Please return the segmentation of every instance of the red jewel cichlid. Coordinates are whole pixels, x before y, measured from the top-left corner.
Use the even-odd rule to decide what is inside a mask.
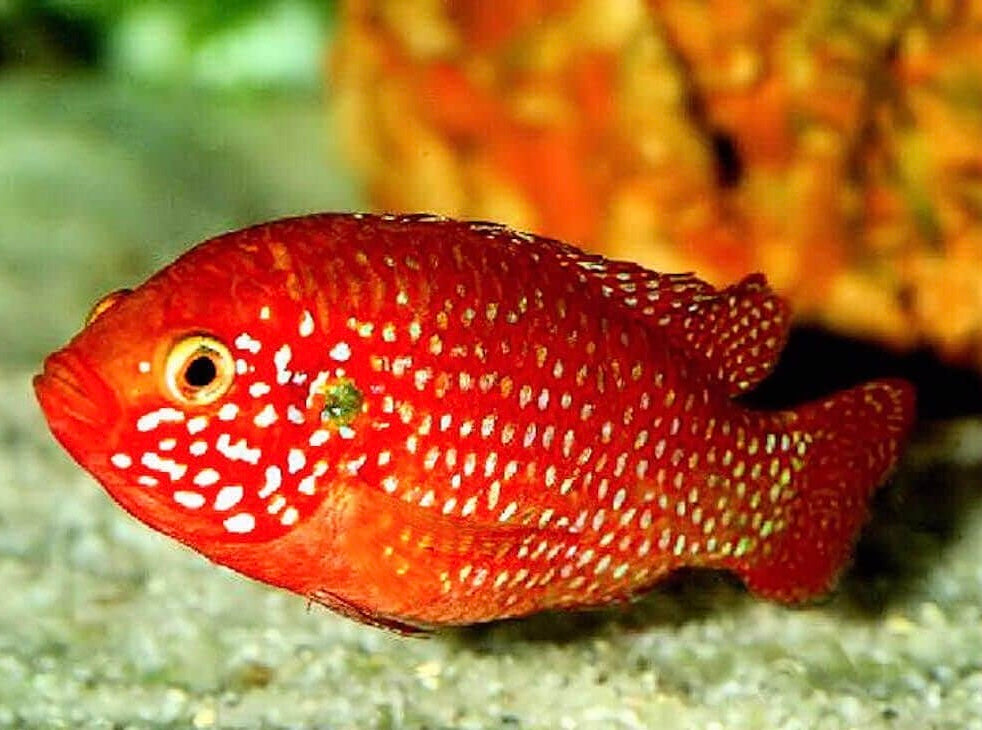
[[[399,630],[487,621],[541,610],[601,605],[640,593],[678,566],[703,566],[734,571],[756,595],[786,602],[805,600],[830,589],[867,517],[869,496],[893,468],[914,416],[914,390],[903,380],[874,381],[788,411],[751,411],[733,399],[762,380],[774,365],[788,333],[789,309],[758,274],[720,291],[689,274],[665,275],[493,224],[419,216],[335,215],[291,218],[220,236],[198,245],[136,289],[112,293],[96,305],[85,327],[66,347],[50,355],[33,383],[56,440],[134,517],[243,575],[296,592],[355,619]]]

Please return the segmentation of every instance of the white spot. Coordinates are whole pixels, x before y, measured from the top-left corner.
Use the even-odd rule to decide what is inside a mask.
[[[162,423],[176,423],[183,422],[185,418],[185,413],[169,407],[165,407],[154,411],[148,412],[139,418],[137,422],[137,429],[142,432],[146,432],[154,430]]]
[[[471,514],[475,511],[477,502],[477,496],[471,496],[465,503],[462,509],[461,514],[463,516],[467,516]]]
[[[392,373],[397,377],[403,377],[412,365],[413,359],[410,355],[396,357],[393,361],[392,366]],[[348,356],[350,356],[350,351],[348,351]],[[335,348],[336,350],[340,345]]]
[[[215,484],[220,478],[219,472],[212,468],[205,468],[198,472],[192,480],[195,485],[205,487]]]
[[[491,452],[486,458],[484,470],[485,477],[490,477],[496,469],[498,458],[497,452]]]
[[[115,453],[110,459],[111,463],[118,468],[123,469],[128,469],[132,464],[132,458],[128,455],[124,453]]]
[[[542,435],[542,443],[545,448],[550,448],[554,438],[556,429],[554,425],[550,424],[545,429]]]
[[[293,404],[289,404],[287,411],[287,420],[294,424],[301,425],[305,423],[305,418],[303,412]]]
[[[354,438],[356,434],[355,430],[347,426],[340,426],[338,429],[338,435],[343,439],[350,440]]]
[[[170,451],[174,449],[177,444],[177,440],[173,438],[166,438],[158,442],[158,448],[163,451]]]
[[[187,471],[187,466],[179,463],[169,458],[163,458],[153,452],[145,452],[141,459],[141,463],[149,469],[167,474],[172,482],[181,479]]]
[[[205,454],[208,450],[208,446],[207,442],[200,440],[195,440],[189,447],[189,452],[194,456],[201,456]]]
[[[517,510],[517,503],[512,500],[505,508],[501,513],[499,517],[499,521],[506,522],[514,515]]]
[[[259,398],[264,396],[271,392],[271,388],[267,383],[260,381],[256,381],[249,386],[248,393],[254,398]]]
[[[304,310],[302,314],[298,328],[298,332],[300,336],[306,338],[313,334],[314,330],[314,320],[311,314],[308,310]]]
[[[227,511],[239,503],[242,499],[244,495],[243,487],[238,485],[223,486],[216,496],[213,507],[218,511]]]
[[[259,316],[260,320],[269,320],[271,316],[271,311],[269,306],[264,306],[260,308]]]
[[[288,454],[288,469],[289,473],[294,474],[303,469],[306,464],[306,456],[302,450],[295,448],[291,448]]]
[[[237,349],[247,351],[256,354],[261,350],[261,343],[246,333],[242,333],[233,341]]]
[[[347,361],[351,356],[351,347],[345,342],[339,342],[330,350],[329,355],[332,359],[341,362]]]
[[[204,430],[208,424],[208,418],[204,416],[196,416],[187,421],[187,429],[190,435],[194,435]]]
[[[382,486],[385,492],[391,494],[395,492],[398,487],[398,478],[391,475],[386,477],[382,481]]]
[[[253,421],[256,426],[262,428],[267,428],[275,423],[278,419],[278,415],[272,404],[268,404],[254,417]]]
[[[612,504],[613,509],[617,510],[621,508],[626,498],[626,491],[623,487],[615,493]]]
[[[265,471],[265,481],[264,485],[257,495],[263,500],[279,489],[282,483],[282,473],[280,468],[276,466],[268,466]]]
[[[261,457],[262,453],[259,448],[250,448],[243,437],[234,444],[231,443],[231,436],[227,433],[223,433],[218,438],[215,445],[217,450],[223,455],[230,460],[235,461],[241,460],[256,465]]]
[[[490,484],[488,492],[488,509],[493,510],[497,505],[500,495],[500,482],[496,480]]]
[[[329,440],[330,436],[330,432],[324,429],[317,429],[311,435],[308,440],[309,445],[316,447],[321,446]]]
[[[146,374],[151,371],[151,363],[148,361],[140,361],[138,364],[138,371],[141,373]]]
[[[256,523],[255,517],[249,513],[239,513],[223,521],[227,531],[231,533],[243,534],[248,533],[255,529]]]
[[[249,372],[250,367],[246,361],[241,358],[237,358],[235,362],[235,369],[237,374],[242,375]]]
[[[301,479],[297,488],[300,493],[311,495],[315,494],[316,482],[314,475],[308,475]]]
[[[235,419],[238,414],[239,410],[238,406],[233,403],[226,403],[218,410],[218,418],[223,421],[231,421]]]
[[[288,344],[283,344],[274,355],[274,364],[277,370],[277,383],[281,385],[287,384],[292,376],[292,372],[287,368],[292,358],[292,350]]]
[[[281,518],[281,524],[285,526],[289,526],[294,524],[298,521],[299,513],[295,507],[288,507],[284,512]]]
[[[347,472],[351,474],[357,474],[367,461],[367,454],[363,454],[356,459],[349,460],[345,465]],[[322,461],[315,466],[315,472],[319,466],[324,469],[319,473],[324,473],[326,470],[326,463]]]
[[[141,475],[137,480],[140,485],[150,487],[155,487],[159,485],[159,480],[154,477],[145,475]]]
[[[198,509],[204,505],[206,501],[205,497],[200,493],[189,491],[177,491],[172,495],[175,502],[189,509]]]

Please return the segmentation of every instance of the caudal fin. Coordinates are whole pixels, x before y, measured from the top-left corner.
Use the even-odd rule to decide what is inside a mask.
[[[789,602],[801,601],[822,594],[830,588],[849,559],[854,543],[869,514],[869,499],[894,466],[914,420],[915,398],[913,387],[903,380],[889,379],[870,382],[797,409],[790,427],[807,435],[808,443],[800,470],[794,478],[794,497],[785,504],[785,528],[772,536],[767,550],[755,551],[734,566],[752,592],[771,599]]]

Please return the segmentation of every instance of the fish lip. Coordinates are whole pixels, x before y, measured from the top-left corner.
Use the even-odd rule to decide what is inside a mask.
[[[119,418],[121,408],[116,394],[84,359],[69,351],[62,350],[49,355],[44,362],[42,372],[34,376],[32,383],[36,397],[53,432],[61,441],[70,441],[95,436],[102,443],[110,436],[110,427]]]

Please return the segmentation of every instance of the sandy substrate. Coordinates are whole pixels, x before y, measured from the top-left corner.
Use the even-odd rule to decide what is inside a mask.
[[[351,190],[303,140],[322,137],[317,100],[204,101],[77,82],[53,84],[21,79],[0,85],[0,519],[0,728],[486,728],[570,730],[577,728],[789,728],[982,729],[982,419],[926,425],[893,483],[881,494],[856,562],[837,594],[819,605],[795,610],[755,601],[724,576],[683,575],[636,604],[591,614],[552,616],[439,634],[428,640],[404,639],[308,608],[302,599],[249,582],[150,532],[118,509],[49,439],[29,391],[29,377],[43,351],[66,338],[99,292],[134,281],[198,238],[225,228],[290,212],[352,206]]]

